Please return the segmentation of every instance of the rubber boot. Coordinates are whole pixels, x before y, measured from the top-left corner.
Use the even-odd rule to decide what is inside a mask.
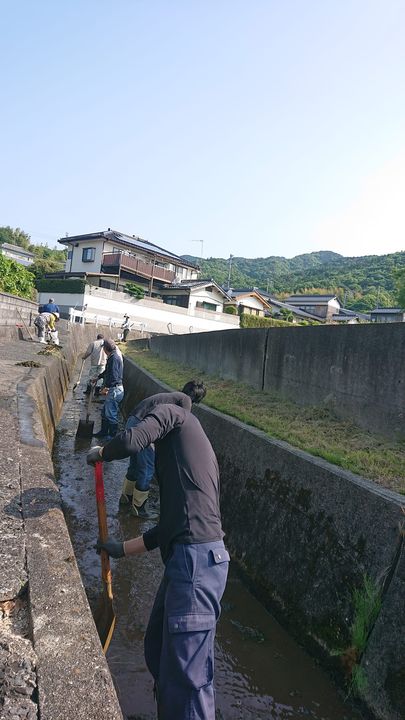
[[[133,492],[135,487],[135,482],[130,480],[125,476],[122,488],[121,495],[119,501],[119,506],[123,507],[127,506],[128,507],[132,505]]]
[[[100,438],[105,437],[108,435],[109,427],[109,421],[103,416],[102,415],[101,424],[101,428],[99,432],[95,433],[93,433],[93,437]]]
[[[149,491],[142,491],[138,490],[135,485],[133,492],[132,501],[132,505],[130,511],[132,515],[141,519],[155,519],[159,517],[159,515],[156,511],[148,510],[147,506],[147,502],[149,494]]]

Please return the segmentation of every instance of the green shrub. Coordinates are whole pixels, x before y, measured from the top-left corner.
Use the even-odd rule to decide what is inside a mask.
[[[24,298],[33,299],[35,292],[33,275],[25,267],[13,260],[5,257],[0,252],[0,291]]]
[[[224,313],[236,315],[237,314],[237,310],[235,306],[233,305],[229,305],[224,308]]]
[[[276,326],[287,327],[291,327],[291,323],[286,321],[252,315],[250,315],[243,313],[240,318],[240,328],[262,327],[261,328]]]
[[[145,291],[143,287],[132,282],[127,282],[124,288],[124,292],[137,299],[143,299],[145,294]]]

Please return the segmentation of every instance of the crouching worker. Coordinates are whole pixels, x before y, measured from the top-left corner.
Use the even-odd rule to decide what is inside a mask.
[[[143,450],[130,456],[128,468],[123,485],[119,503],[121,507],[129,506],[132,515],[147,519],[154,519],[158,514],[148,509],[147,501],[151,482],[154,474],[155,464],[155,452],[152,444]],[[198,380],[190,380],[183,388],[181,392],[159,393],[149,397],[140,402],[132,411],[126,423],[126,430],[136,427],[154,406],[162,404],[173,404],[191,410],[191,403],[198,403],[205,397],[206,389],[202,382]]]
[[[157,404],[138,425],[118,435],[103,447],[93,447],[88,454],[87,461],[91,465],[101,460],[108,462],[134,455],[154,443],[156,456],[156,472],[160,493],[160,523],[140,536],[123,542],[112,540],[98,544],[98,549],[103,549],[116,558],[141,554],[159,547],[165,567],[164,574],[153,605],[144,641],[146,663],[154,679],[159,720],[215,720],[214,675],[214,642],[216,626],[220,613],[220,602],[225,588],[228,570],[229,555],[224,546],[219,503],[219,470],[214,451],[197,418],[187,408],[172,404]]]
[[[104,340],[103,349],[107,356],[106,366],[104,372],[100,373],[98,379],[103,378],[104,386],[101,392],[107,396],[102,410],[101,427],[100,431],[94,434],[95,437],[114,437],[118,429],[118,420],[119,404],[122,400],[124,396],[123,379],[123,360],[122,355],[117,349],[116,344],[111,339]]]
[[[56,316],[53,312],[45,312],[43,311],[36,316],[34,320],[34,324],[37,329],[38,337],[40,343],[46,343],[48,336],[55,344],[59,344],[58,334],[55,328]]]

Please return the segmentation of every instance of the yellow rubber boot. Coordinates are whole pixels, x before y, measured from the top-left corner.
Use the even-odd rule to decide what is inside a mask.
[[[120,495],[119,504],[121,506],[130,506],[133,501],[133,494],[135,487],[135,482],[129,480],[125,477],[122,488],[121,497]]]
[[[141,491],[134,487],[132,498],[132,505],[130,510],[131,514],[142,519],[156,519],[160,515],[155,511],[148,510],[147,506],[147,502],[149,494],[149,491]]]

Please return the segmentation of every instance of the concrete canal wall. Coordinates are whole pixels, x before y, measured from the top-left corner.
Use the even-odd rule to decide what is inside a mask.
[[[1,384],[0,388],[2,448],[0,467],[0,562],[2,570],[0,581],[0,715],[3,720],[13,720],[17,717],[46,720],[123,720],[120,707],[83,587],[61,507],[60,495],[54,479],[51,455],[53,436],[77,356],[94,337],[95,328],[76,325],[67,334],[61,331],[62,351],[54,351],[51,356],[37,355],[45,346],[29,342],[4,343],[1,361]],[[22,361],[40,362],[41,367],[22,367],[15,364]]]
[[[275,392],[286,398],[305,405],[327,405],[341,418],[351,420],[361,427],[391,437],[405,438],[405,323],[381,324],[230,330],[213,333],[202,333],[185,336],[161,336],[150,339],[151,350],[159,355],[224,378],[237,380],[259,389]]]
[[[354,590],[366,597],[366,583],[377,590],[382,600],[382,606],[375,623],[365,627],[368,638],[366,649],[358,660],[364,680],[361,697],[376,717],[382,720],[399,720],[405,716],[405,629],[403,614],[405,590],[405,560],[403,548],[403,497],[294,448],[221,413],[200,405],[195,410],[215,449],[221,469],[221,502],[227,546],[260,596],[297,638],[332,663],[352,657],[352,625],[355,619]],[[126,392],[124,405],[127,412],[142,398],[169,388],[126,359],[124,377]],[[183,362],[182,349],[186,345],[182,343],[176,359]],[[256,330],[251,337],[259,342]]]

